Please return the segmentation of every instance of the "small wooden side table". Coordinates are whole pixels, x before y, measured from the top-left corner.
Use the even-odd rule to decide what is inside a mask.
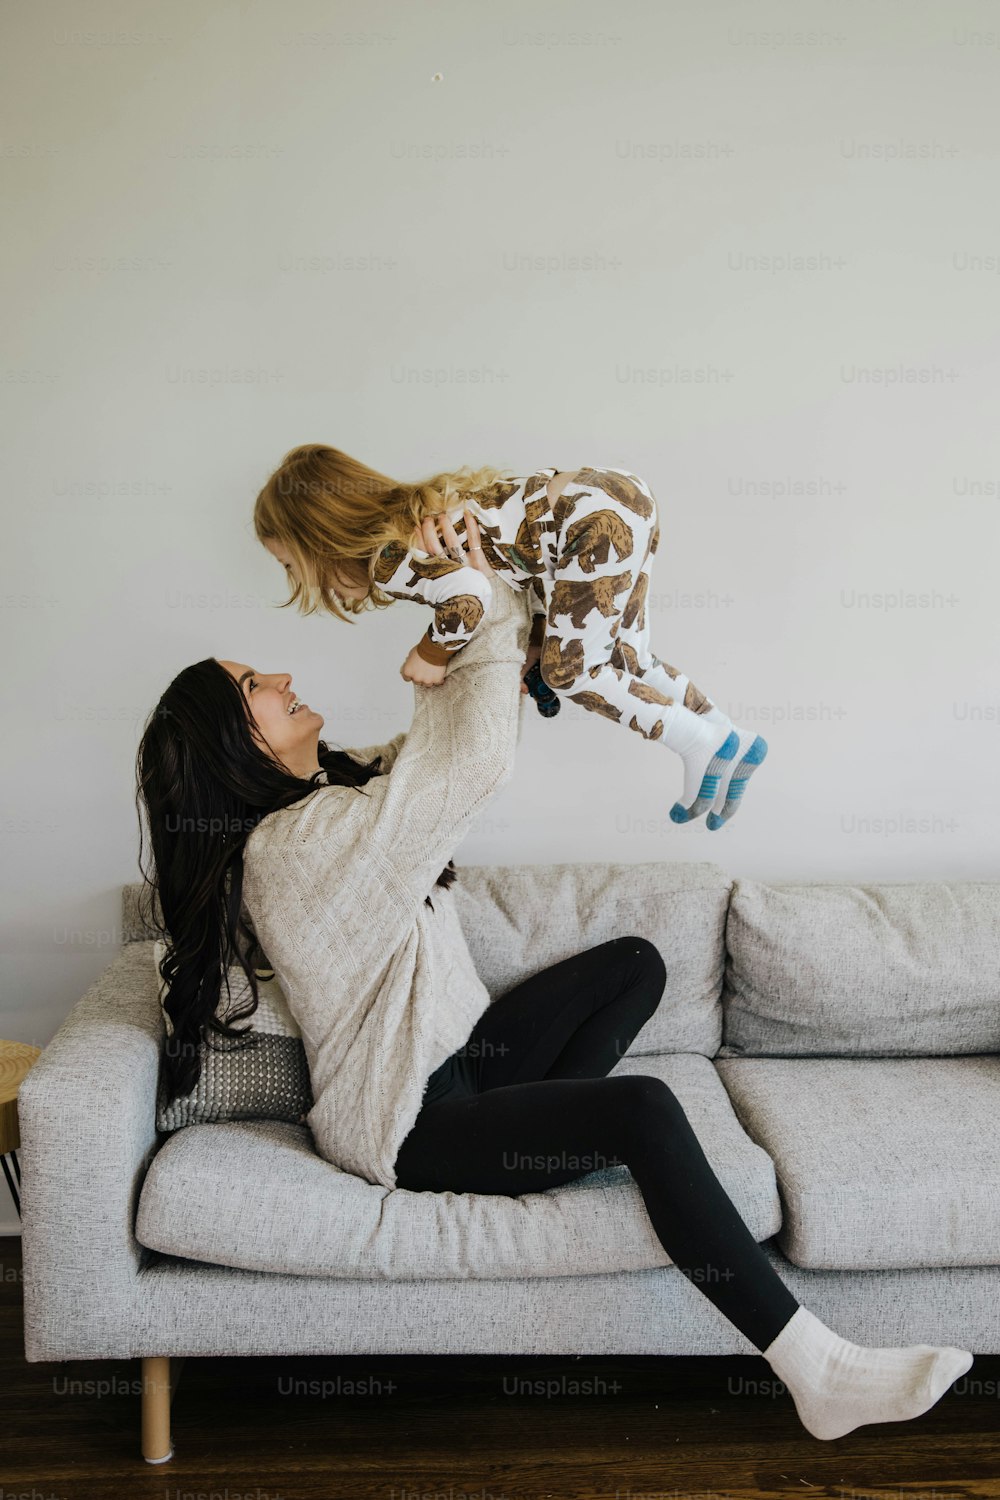
[[[22,1043],[0,1040],[0,1153],[5,1177],[20,1218],[20,1191],[21,1176],[17,1152],[20,1141],[17,1107],[17,1093],[22,1081],[41,1053],[41,1048]]]

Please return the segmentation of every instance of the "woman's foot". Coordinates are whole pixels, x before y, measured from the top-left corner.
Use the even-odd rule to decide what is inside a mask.
[[[832,1440],[864,1424],[909,1420],[926,1412],[973,1363],[973,1354],[951,1346],[938,1347],[920,1344],[904,1348],[867,1348],[840,1337],[801,1304],[791,1319],[761,1354],[788,1388],[803,1426],[817,1439]]]

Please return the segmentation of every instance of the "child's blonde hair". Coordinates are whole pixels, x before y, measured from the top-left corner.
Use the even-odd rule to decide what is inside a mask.
[[[424,516],[453,508],[463,497],[504,481],[508,472],[488,466],[441,472],[417,483],[397,482],[335,448],[319,444],[303,444],[289,451],[261,489],[255,504],[253,518],[256,536],[261,542],[276,541],[286,549],[294,564],[296,579],[288,579],[293,592],[281,607],[297,603],[302,614],[313,614],[320,608],[345,620],[335,597],[331,563],[350,581],[369,590],[361,599],[343,601],[347,611],[355,616],[368,607],[381,608],[394,602],[374,581],[373,570],[380,551],[393,542],[407,550]]]

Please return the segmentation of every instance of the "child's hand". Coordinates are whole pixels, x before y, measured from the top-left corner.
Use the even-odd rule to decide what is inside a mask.
[[[527,695],[530,691],[523,679],[531,669],[540,659],[542,648],[541,644],[528,643],[522,673],[521,692]]]
[[[403,679],[425,686],[433,687],[442,684],[445,679],[447,664],[438,665],[425,660],[414,645],[400,670]]]

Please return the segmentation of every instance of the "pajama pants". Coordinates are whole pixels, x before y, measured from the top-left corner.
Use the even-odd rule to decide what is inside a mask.
[[[659,950],[645,938],[625,935],[598,945],[534,974],[488,1006],[463,1046],[431,1077],[422,1107],[395,1160],[396,1186],[417,1191],[475,1192],[513,1196],[550,1189],[609,1165],[626,1165],[641,1192],[653,1229],[673,1263],[759,1350],[765,1349],[800,1306],[746,1226],[709,1163],[677,1097],[663,1081],[649,1074],[608,1076],[659,1004],[667,975]]]
[[[625,470],[601,468],[581,470],[552,506],[552,519],[541,535],[552,579],[545,636],[538,665],[543,679],[553,692],[651,739],[661,739],[675,702],[700,715],[714,706],[697,687],[652,651],[646,605],[652,558],[656,552],[660,531],[656,500],[646,482]]]

